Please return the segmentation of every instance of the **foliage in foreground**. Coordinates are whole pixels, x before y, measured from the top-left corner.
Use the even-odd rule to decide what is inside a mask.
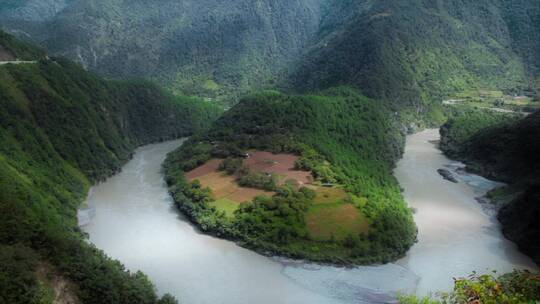
[[[357,91],[346,88],[336,88],[314,96],[283,95],[275,92],[262,92],[247,97],[215,123],[208,132],[192,138],[178,150],[170,154],[165,164],[167,181],[171,193],[178,207],[205,231],[236,240],[241,244],[268,254],[279,254],[298,258],[337,263],[363,263],[386,262],[402,256],[415,241],[416,230],[411,213],[402,198],[398,184],[392,175],[393,164],[402,154],[403,136],[390,121],[390,113],[382,105],[360,95]],[[369,219],[370,227],[369,235],[351,235],[348,242],[331,240],[324,242],[315,241],[306,234],[304,212],[310,203],[305,190],[278,189],[278,194],[272,198],[258,198],[236,211],[232,220],[208,204],[213,200],[210,189],[201,189],[197,183],[188,183],[183,172],[196,168],[212,158],[241,157],[249,148],[278,153],[291,153],[301,156],[297,168],[312,171],[314,178],[320,182],[329,182],[341,184],[347,192],[366,204],[354,204]],[[228,163],[221,168],[226,170],[235,165]]]
[[[454,289],[452,292],[442,294],[436,298],[420,298],[413,296],[404,296],[400,297],[400,303],[405,304],[514,304],[537,303],[540,301],[540,274],[525,271],[516,271],[497,277],[494,275],[479,275],[474,273],[467,278],[456,279]]]

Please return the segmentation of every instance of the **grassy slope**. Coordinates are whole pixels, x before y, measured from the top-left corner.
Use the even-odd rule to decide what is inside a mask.
[[[540,111],[518,121],[512,120],[501,124],[499,119],[493,117],[501,114],[479,112],[467,115],[460,115],[442,128],[443,143],[442,148],[452,156],[464,160],[470,167],[484,175],[510,183],[513,191],[524,192],[503,207],[499,214],[499,219],[503,226],[503,231],[506,236],[517,243],[520,249],[532,257],[536,262],[540,262],[540,248],[537,241],[540,234],[540,228],[537,219],[540,214],[539,185],[540,167],[538,161],[540,150],[539,140],[540,136]],[[466,126],[475,126],[472,130]],[[491,118],[485,119],[486,115]]]
[[[400,157],[403,137],[388,121],[389,112],[370,100],[347,88],[336,88],[314,96],[292,96],[271,92],[254,94],[244,99],[214,124],[210,131],[187,142],[184,147],[171,154],[166,162],[166,173],[171,192],[180,208],[205,230],[242,241],[244,245],[264,251],[315,260],[342,263],[368,263],[392,260],[404,254],[414,241],[416,232],[410,211],[402,199],[398,185],[391,173],[394,162]],[[212,157],[239,153],[251,148],[276,152],[297,153],[308,159],[315,159],[311,166],[324,178],[336,180],[350,192],[367,199],[368,203],[359,207],[372,223],[367,237],[354,235],[345,242],[316,242],[305,235],[304,209],[291,212],[298,218],[292,221],[287,195],[278,195],[272,203],[260,202],[239,210],[231,222],[207,205],[205,194],[186,182],[183,172],[202,164]],[[283,225],[297,230],[292,232],[284,230]],[[325,165],[323,160],[329,161],[331,165]],[[302,206],[306,201],[299,199]],[[214,148],[212,142],[218,142]]]
[[[121,264],[108,258],[101,252],[85,242],[76,224],[76,209],[85,196],[89,186],[95,181],[103,179],[118,170],[129,159],[134,148],[138,145],[180,136],[186,136],[207,125],[219,113],[213,107],[192,99],[174,98],[149,83],[111,82],[100,79],[68,61],[59,59],[55,61],[43,60],[35,64],[1,66],[0,71],[0,239],[3,263],[0,267],[0,299],[10,303],[31,303],[47,296],[32,270],[42,261],[49,262],[73,283],[78,297],[85,303],[156,303],[157,299],[152,285],[142,273],[128,273]],[[17,288],[18,284],[24,284],[27,288]]]

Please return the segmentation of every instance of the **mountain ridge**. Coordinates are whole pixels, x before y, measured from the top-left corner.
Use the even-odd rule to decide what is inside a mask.
[[[149,77],[167,85],[172,91],[216,99],[230,104],[250,90],[278,87],[303,93],[340,85],[352,85],[370,97],[426,112],[430,104],[459,92],[481,89],[503,90],[508,93],[538,95],[540,83],[540,57],[536,51],[540,45],[540,0],[459,1],[385,0],[342,1],[330,0],[259,1],[254,4],[241,0],[229,2],[215,0],[175,2],[171,1],[132,3],[128,7],[122,2],[106,0],[96,2],[47,0],[51,7],[64,8],[38,22],[17,12],[37,6],[34,1],[27,1],[18,8],[0,7],[1,24],[13,31],[40,43],[53,53],[67,56],[109,77]]]

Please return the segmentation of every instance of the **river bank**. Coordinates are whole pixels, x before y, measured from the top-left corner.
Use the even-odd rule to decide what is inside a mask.
[[[438,139],[438,130],[429,130],[408,137],[405,156],[398,164],[395,174],[404,189],[405,200],[416,210],[415,219],[419,228],[419,241],[404,259],[388,265],[341,268],[265,257],[226,241],[201,234],[176,210],[168,194],[160,169],[166,153],[179,146],[182,141],[174,141],[140,148],[121,173],[93,188],[87,204],[96,214],[82,229],[89,234],[89,240],[112,257],[120,260],[130,270],[145,272],[156,285],[160,293],[170,292],[183,303],[366,303],[394,303],[396,292],[427,294],[431,291],[448,290],[453,284],[452,278],[467,275],[471,272],[509,271],[516,267],[536,269],[533,263],[517,251],[514,245],[503,238],[496,221],[482,210],[474,199],[491,184],[461,181],[457,184],[446,181],[436,171],[454,162],[443,156],[432,142]]]
[[[501,184],[473,174],[454,174],[459,183],[449,182],[437,173],[437,169],[459,167],[460,163],[449,159],[439,150],[436,143],[440,137],[437,129],[430,129],[408,137],[404,156],[395,170],[395,175],[404,189],[405,199],[411,207],[417,210],[414,217],[419,230],[418,242],[398,264],[412,270],[421,278],[418,285],[417,293],[422,295],[439,290],[449,290],[453,284],[453,278],[466,276],[472,272],[487,273],[494,271],[501,273],[508,272],[514,269],[539,269],[528,257],[519,252],[516,245],[503,237],[499,223],[495,217],[484,209],[475,199]]]

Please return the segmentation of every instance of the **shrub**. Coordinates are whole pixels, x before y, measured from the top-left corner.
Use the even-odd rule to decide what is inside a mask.
[[[243,159],[239,158],[227,158],[221,162],[218,169],[225,172],[225,173],[229,175],[233,175],[240,171],[241,171],[242,167],[243,167]]]

